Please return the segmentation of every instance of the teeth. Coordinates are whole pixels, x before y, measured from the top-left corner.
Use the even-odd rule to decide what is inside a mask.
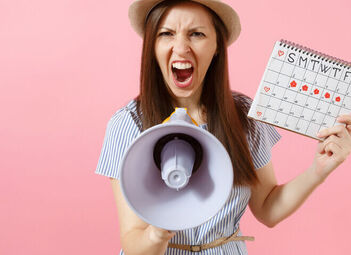
[[[172,67],[178,69],[187,69],[192,67],[193,66],[189,63],[186,63],[176,62],[172,64]]]

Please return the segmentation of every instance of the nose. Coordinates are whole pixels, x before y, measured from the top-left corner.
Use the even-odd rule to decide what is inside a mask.
[[[182,35],[176,36],[173,47],[173,52],[180,56],[186,56],[190,51],[189,39]]]

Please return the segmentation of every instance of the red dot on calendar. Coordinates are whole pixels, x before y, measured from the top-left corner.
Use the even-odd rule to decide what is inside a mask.
[[[314,94],[317,94],[315,95],[319,94],[319,90],[317,89],[315,89],[314,92]]]
[[[308,89],[308,87],[309,86],[305,85],[302,87],[303,91],[307,91]]]
[[[265,86],[264,89],[267,93],[270,89],[269,87]]]
[[[325,98],[330,98],[330,94],[328,92],[326,93],[325,94]]]
[[[257,116],[259,116],[259,118],[262,114],[262,112],[257,111]]]
[[[279,50],[278,53],[279,57],[280,56],[284,55],[284,51]]]
[[[290,84],[291,87],[296,87],[297,84],[296,81],[292,81]]]
[[[341,98],[339,96],[335,98],[335,101],[340,102]]]

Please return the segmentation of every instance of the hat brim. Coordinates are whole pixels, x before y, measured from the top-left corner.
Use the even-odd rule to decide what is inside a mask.
[[[203,5],[214,11],[222,21],[226,27],[228,32],[228,36],[227,45],[229,45],[236,41],[241,31],[241,26],[239,17],[235,10],[230,6],[224,3],[217,0],[190,0]],[[136,32],[142,37],[144,36],[144,29],[146,17],[153,8],[155,6],[159,3],[165,0],[136,0],[130,5],[128,13],[131,25]]]

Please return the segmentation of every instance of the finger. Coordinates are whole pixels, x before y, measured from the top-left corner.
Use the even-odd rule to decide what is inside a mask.
[[[336,156],[334,155],[340,154],[342,149],[341,148],[339,145],[333,142],[330,142],[326,144],[324,148],[326,153],[330,156],[332,155]]]
[[[341,137],[334,135],[332,135],[325,139],[323,143],[325,145],[331,142],[335,143],[345,150],[350,149],[351,149],[351,137],[348,135],[346,135]],[[347,132],[346,130],[345,132]]]
[[[347,125],[351,125],[351,113],[349,114],[347,114],[339,115],[337,119],[336,119],[339,123],[343,123]]]
[[[323,145],[324,149],[329,143],[334,143],[341,147],[342,147],[341,144],[342,142],[340,137],[339,139],[339,137],[335,135],[332,135],[330,136],[326,139],[323,141]]]
[[[333,142],[329,142],[325,147],[325,150],[327,155],[333,157],[333,158],[335,161],[335,163],[339,164],[343,162],[347,157],[347,155],[341,147],[337,144]]]
[[[351,135],[350,134],[346,128],[345,125],[335,125],[335,126],[328,128],[323,129],[321,130],[317,133],[317,137],[322,138],[329,137],[327,136],[335,135],[339,137],[343,137],[349,135]]]
[[[173,238],[176,234],[176,232],[170,231],[169,232],[169,238]]]
[[[323,141],[320,141],[318,142],[317,151],[320,155],[321,154],[325,153],[324,148],[325,145],[324,145]]]
[[[150,239],[157,242],[161,240],[170,240],[176,233],[171,231],[159,228],[152,225],[149,225],[150,231]]]
[[[351,151],[351,139],[346,139],[338,137],[334,135],[330,135],[323,143],[323,147],[324,153],[331,153],[329,152],[335,153],[329,149],[331,145],[332,146],[337,145],[341,150],[342,151],[338,151],[338,156],[339,156],[341,160],[345,160],[350,153]]]
[[[334,135],[332,135],[328,137],[322,142],[320,153],[323,154],[327,152],[326,147],[327,149],[328,144],[332,143],[332,142],[340,146],[340,142],[338,137]]]

